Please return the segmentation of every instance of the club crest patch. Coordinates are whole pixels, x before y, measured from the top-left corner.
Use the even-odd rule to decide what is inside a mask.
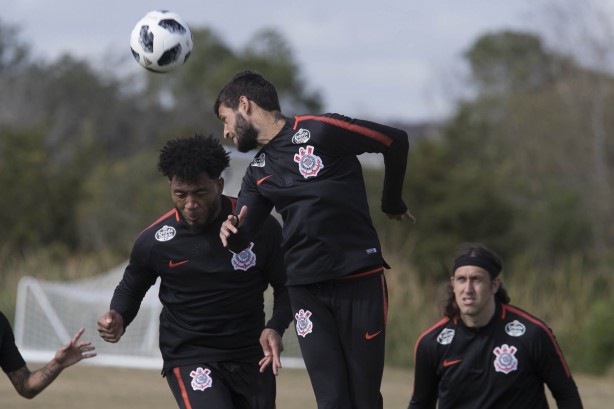
[[[212,378],[208,375],[211,373],[210,369],[205,369],[198,367],[195,371],[191,371],[190,375],[192,378],[191,385],[194,391],[198,390],[203,391],[208,388],[212,387]]]
[[[301,128],[293,135],[292,139],[292,143],[295,144],[303,144],[309,141],[310,137],[310,131],[306,129]]]
[[[250,246],[241,252],[239,253],[233,253],[233,256],[231,260],[232,265],[235,270],[241,270],[245,271],[256,264],[256,254],[252,250],[254,243],[250,241]]]
[[[262,153],[262,154],[255,158],[253,160],[250,165],[250,166],[257,167],[264,167],[265,165],[265,159],[266,157],[264,153]]]
[[[455,335],[455,330],[451,329],[445,329],[438,335],[437,340],[437,342],[443,345],[447,345],[451,343]]]
[[[176,230],[172,227],[166,225],[161,228],[155,233],[155,238],[157,241],[164,242],[168,241],[174,238],[176,234]]]
[[[508,346],[507,344],[503,344],[502,346],[494,348],[493,352],[496,357],[494,361],[494,366],[496,371],[501,373],[508,374],[513,371],[517,370],[518,365],[518,361],[515,355],[517,348],[513,346]]]
[[[299,148],[299,153],[294,155],[294,161],[299,164],[299,171],[305,179],[317,176],[319,172],[324,166],[320,157],[314,154],[314,147],[309,145],[304,148],[302,147]]]
[[[308,309],[307,311],[300,309],[298,313],[295,314],[296,326],[296,330],[298,335],[304,337],[308,334],[312,332],[313,328],[313,322],[309,319],[312,314]]]
[[[511,336],[515,337],[519,337],[523,335],[526,331],[526,326],[517,320],[514,320],[506,325],[505,328],[506,333]]]

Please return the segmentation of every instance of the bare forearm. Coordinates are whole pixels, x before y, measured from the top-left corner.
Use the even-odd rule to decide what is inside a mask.
[[[29,399],[33,398],[46,388],[49,384],[53,382],[61,372],[63,368],[54,360],[42,367],[31,373],[27,367],[22,368],[17,371],[10,373],[9,377],[17,392],[22,396]]]

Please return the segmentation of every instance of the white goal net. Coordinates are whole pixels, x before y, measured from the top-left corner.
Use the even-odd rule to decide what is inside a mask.
[[[96,348],[97,357],[84,362],[94,365],[128,367],[150,369],[162,369],[162,360],[158,345],[159,315],[161,311],[161,305],[158,299],[159,279],[146,295],[136,318],[130,325],[119,343],[113,344],[103,341],[97,334],[97,319],[107,311],[115,288],[121,279],[126,262],[107,272],[92,278],[67,282],[50,282],[23,276],[18,285],[15,324],[15,334],[16,342],[26,361],[47,362],[53,357],[58,347],[68,342],[79,328],[84,327],[86,331],[81,340],[90,340]],[[284,348],[282,363],[284,367],[304,367],[304,365],[292,323],[283,336]],[[272,310],[272,292],[270,288],[265,295],[265,309],[268,317]]]

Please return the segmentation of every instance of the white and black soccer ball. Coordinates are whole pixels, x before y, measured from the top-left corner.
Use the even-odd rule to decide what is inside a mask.
[[[189,59],[193,45],[192,34],[188,25],[177,13],[164,10],[155,10],[149,12],[141,19],[137,23],[132,31],[130,39],[130,46],[134,57],[140,65],[150,71],[162,73],[171,71],[183,65]]]

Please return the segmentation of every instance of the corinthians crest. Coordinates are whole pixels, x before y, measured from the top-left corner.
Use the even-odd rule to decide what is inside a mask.
[[[513,346],[508,346],[507,344],[503,344],[502,346],[494,348],[493,352],[496,357],[494,361],[494,366],[496,371],[508,374],[513,371],[517,370],[518,365],[518,361],[515,355],[517,348]]]
[[[233,253],[233,256],[231,262],[235,270],[241,270],[245,271],[256,264],[256,256],[252,249],[255,243],[251,242],[249,247],[239,253]]]
[[[301,147],[299,149],[299,153],[294,155],[294,161],[299,164],[299,171],[305,179],[317,176],[319,172],[324,166],[320,157],[314,154],[314,147],[308,144],[305,148]]]
[[[192,385],[193,390],[198,390],[203,391],[208,388],[212,386],[212,379],[209,375],[212,371],[209,369],[205,369],[198,367],[195,371],[191,371],[190,375],[192,378],[191,387]]]
[[[307,311],[300,309],[298,313],[295,314],[296,326],[296,330],[298,335],[304,337],[308,334],[312,332],[313,328],[313,324],[309,318],[312,314],[308,309]]]

